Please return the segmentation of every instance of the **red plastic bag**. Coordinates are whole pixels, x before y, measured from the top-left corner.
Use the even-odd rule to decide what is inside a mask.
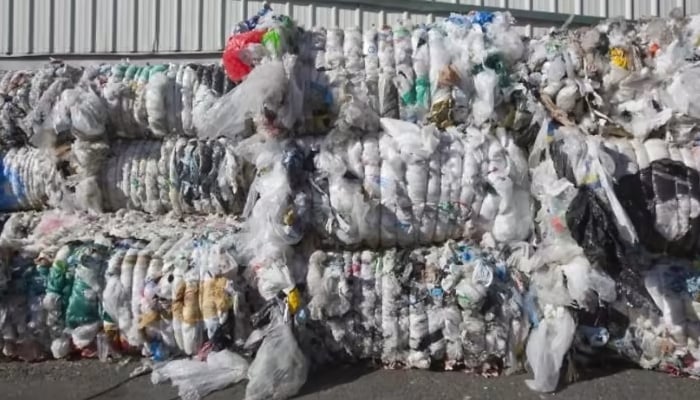
[[[245,49],[250,44],[257,44],[261,43],[265,31],[261,30],[255,30],[230,36],[223,54],[223,63],[226,73],[231,80],[237,83],[241,81],[252,71],[253,67],[241,59],[240,54],[241,50]]]

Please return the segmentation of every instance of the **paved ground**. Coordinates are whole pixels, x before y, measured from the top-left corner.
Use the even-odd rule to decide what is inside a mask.
[[[306,400],[314,399],[343,400],[366,399],[397,400],[415,400],[432,399],[436,400],[519,399],[577,399],[586,400],[609,399],[657,400],[668,399],[691,399],[700,394],[700,381],[676,378],[661,374],[634,370],[608,371],[600,377],[575,384],[554,395],[541,395],[530,392],[523,383],[524,376],[507,377],[489,380],[460,373],[440,373],[409,371],[368,371],[352,368],[340,368],[313,378],[298,398]],[[92,361],[54,362],[31,365],[18,363],[0,364],[0,399],[7,400],[101,400],[118,399],[141,400],[164,400],[177,399],[176,392],[168,385],[153,386],[148,377],[143,377],[121,384],[133,369],[133,365],[121,368]],[[207,400],[243,400],[244,388],[242,384],[236,387],[210,395]]]

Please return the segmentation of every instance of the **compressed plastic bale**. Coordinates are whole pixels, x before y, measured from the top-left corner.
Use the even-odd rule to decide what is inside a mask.
[[[436,30],[430,30],[428,33],[428,40],[430,60],[430,68],[429,72],[431,92],[430,96],[432,109],[441,103],[446,101],[449,96],[450,92],[449,88],[441,81],[440,77],[448,67],[450,63],[450,56],[445,46],[445,39],[443,33]]]
[[[396,251],[392,250],[385,253],[382,260],[381,299],[381,327],[383,335],[383,343],[381,357],[383,363],[391,366],[404,361],[403,353],[401,355],[400,340],[399,312],[397,301],[401,291],[396,275],[393,272],[396,267]]]
[[[380,180],[381,168],[381,158],[379,149],[378,134],[368,134],[362,140],[362,162],[364,166],[363,190],[371,197],[376,198],[380,198],[381,194]],[[380,226],[381,216],[381,208],[377,207],[368,215],[367,222],[369,226]],[[371,247],[376,247],[380,241],[380,232],[378,229],[369,231],[367,241]]]
[[[126,332],[128,336],[128,342],[135,347],[139,347],[145,342],[140,328],[140,323],[142,315],[141,300],[146,281],[146,275],[148,266],[150,261],[151,253],[150,249],[142,249],[137,255],[133,270],[130,301],[131,315],[132,321],[129,330]]]
[[[344,65],[350,74],[350,81],[354,84],[361,84],[364,70],[364,61],[362,57],[363,43],[362,32],[358,27],[345,29],[343,36],[343,51],[345,60]]]
[[[195,131],[193,119],[194,92],[195,80],[197,79],[196,72],[189,66],[185,66],[182,72],[181,82],[181,86],[182,117],[181,115],[182,121],[183,131],[187,136],[195,136]]]
[[[424,369],[430,368],[430,355],[429,348],[426,344],[426,340],[430,332],[430,323],[431,317],[428,315],[425,304],[420,299],[420,293],[426,291],[424,286],[419,284],[411,291],[415,292],[409,295],[409,346],[410,350],[407,359],[407,365],[413,368]]]
[[[76,103],[70,107],[70,117],[74,134],[79,138],[86,140],[95,140],[103,138],[106,132],[107,116],[107,110],[101,98],[95,92],[92,87],[85,85],[79,89],[80,93]]]
[[[413,30],[411,41],[412,45],[413,65],[416,77],[415,82],[416,114],[416,118],[421,119],[425,116],[431,104],[430,93],[430,80],[429,76],[430,68],[430,52],[428,42],[428,31],[423,27],[419,27]]]
[[[428,177],[425,200],[422,219],[420,222],[420,239],[422,243],[429,243],[433,242],[435,233],[435,227],[437,222],[438,210],[438,204],[440,199],[441,165],[442,157],[440,152],[434,152],[430,157],[427,164]]]
[[[138,249],[134,248],[127,249],[127,251],[123,259],[120,270],[120,279],[123,290],[123,297],[119,304],[118,315],[119,320],[118,324],[120,331],[124,333],[124,338],[128,340],[126,336],[129,331],[132,327],[133,321],[132,306],[131,308],[134,277],[134,269],[137,261],[138,253]]]
[[[496,99],[496,93],[495,92],[498,80],[496,73],[492,69],[485,68],[483,71],[476,75],[474,79],[476,94],[476,100],[474,101],[472,113],[476,124],[480,125],[488,121],[493,115]]]
[[[385,28],[378,31],[377,44],[379,64],[378,94],[379,114],[382,117],[395,118],[399,117],[399,95],[393,81],[396,69],[395,64],[395,53],[393,45],[393,36],[390,28]]]
[[[380,238],[382,247],[391,247],[397,245],[397,230],[400,229],[400,221],[397,220],[397,205],[399,185],[400,184],[398,172],[400,167],[400,161],[396,153],[395,146],[390,137],[385,135],[380,137],[379,142],[379,148],[382,159],[379,180],[382,212],[381,213]],[[389,158],[394,156],[394,160]]]
[[[368,103],[375,112],[379,112],[379,103],[378,90],[380,67],[378,53],[378,45],[377,41],[378,37],[378,30],[374,27],[371,28],[364,31],[363,38],[364,73],[367,89]]]
[[[122,305],[124,289],[120,279],[122,263],[126,254],[126,250],[119,249],[110,256],[105,274],[105,286],[102,294],[103,322],[103,326],[106,332],[110,332],[118,330],[120,317],[120,309]]]
[[[56,139],[56,134],[61,133],[55,131],[53,124],[52,118],[54,107],[59,100],[62,93],[75,84],[69,78],[57,78],[44,93],[39,100],[32,111],[27,117],[28,124],[31,124],[33,131],[33,135],[30,139],[30,142],[37,147],[48,147],[52,146]]]
[[[197,353],[204,341],[203,332],[203,324],[199,300],[199,287],[200,283],[198,271],[188,271],[185,276],[185,286],[182,313],[182,328],[181,326],[183,351],[188,355],[193,355]]]

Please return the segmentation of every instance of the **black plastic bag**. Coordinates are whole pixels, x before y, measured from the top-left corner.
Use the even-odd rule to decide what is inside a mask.
[[[616,278],[626,265],[625,247],[620,237],[614,221],[614,215],[598,197],[592,189],[584,186],[579,189],[578,193],[569,206],[566,215],[566,221],[573,237],[583,249],[586,256],[590,262],[606,271],[611,277]]]
[[[642,169],[638,173],[622,177],[615,187],[616,194],[621,204],[628,214],[638,233],[640,241],[645,248],[655,253],[666,253],[674,256],[691,257],[697,252],[700,235],[700,218],[692,218],[688,215],[681,215],[679,201],[686,200],[700,202],[700,176],[696,170],[689,168],[682,163],[667,159],[653,161],[648,168]],[[689,229],[683,236],[671,241],[667,240],[657,229],[658,224],[664,224],[664,216],[657,214],[657,206],[664,204],[672,206],[675,202],[675,218],[687,218]]]

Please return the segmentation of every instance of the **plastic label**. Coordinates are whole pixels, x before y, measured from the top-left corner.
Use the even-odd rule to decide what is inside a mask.
[[[474,270],[472,274],[472,282],[475,284],[481,285],[485,287],[489,287],[493,282],[494,277],[493,270],[482,260],[477,260]]]
[[[289,310],[292,314],[294,314],[299,310],[301,302],[301,296],[299,291],[296,287],[290,291],[287,295],[287,302]]]
[[[434,298],[438,299],[442,299],[444,295],[444,291],[443,289],[439,287],[435,287],[430,290],[430,295]]]
[[[626,53],[623,49],[619,48],[611,48],[610,53],[611,63],[616,66],[623,69],[627,70],[629,66],[629,61],[628,57]]]

